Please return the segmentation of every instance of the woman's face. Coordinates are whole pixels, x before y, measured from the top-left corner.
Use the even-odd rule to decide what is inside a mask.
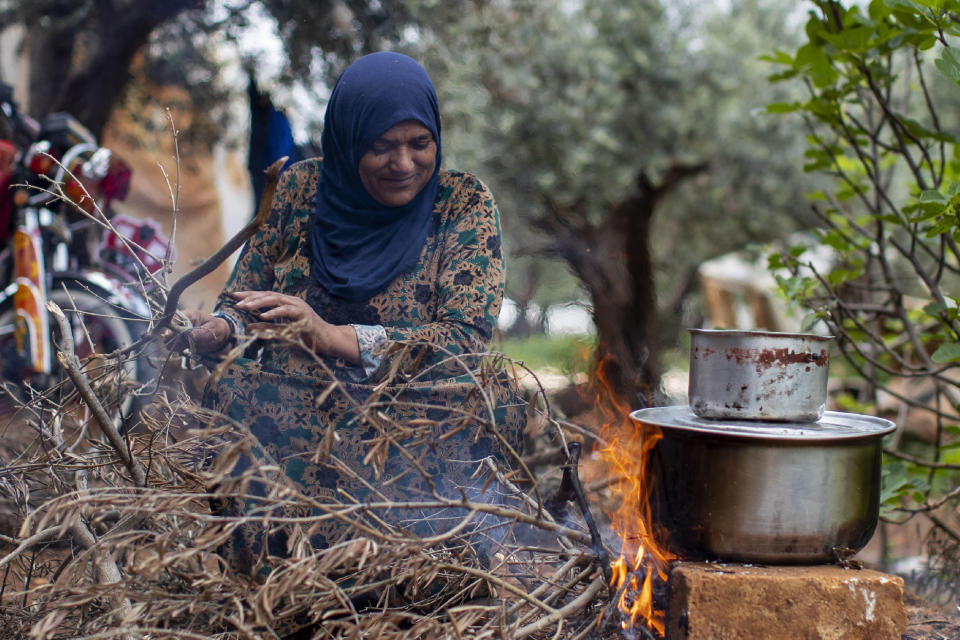
[[[431,178],[435,169],[437,146],[432,134],[420,121],[406,120],[395,125],[374,141],[359,162],[358,171],[361,182],[369,194],[379,203],[388,207],[398,207],[407,204],[419,193]]]

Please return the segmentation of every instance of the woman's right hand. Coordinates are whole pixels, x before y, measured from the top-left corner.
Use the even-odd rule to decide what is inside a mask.
[[[229,340],[232,332],[230,324],[223,318],[197,310],[190,309],[181,311],[190,321],[193,327],[172,337],[168,342],[169,349],[178,350],[190,348],[199,353],[205,353],[217,351],[223,348]]]

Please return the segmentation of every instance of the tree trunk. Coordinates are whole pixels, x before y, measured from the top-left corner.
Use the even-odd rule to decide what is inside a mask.
[[[52,111],[60,95],[66,77],[72,66],[75,45],[78,28],[70,20],[71,2],[64,2],[51,6],[47,17],[50,23],[43,26],[31,26],[24,40],[30,72],[27,88],[26,104],[22,105],[25,111],[38,118]]]
[[[649,406],[659,385],[660,372],[657,357],[656,322],[656,298],[653,281],[653,271],[648,242],[654,203],[648,194],[638,192],[610,209],[604,225],[585,237],[586,245],[571,266],[588,289],[593,305],[593,318],[597,332],[597,348],[594,366],[595,381],[605,385],[621,400],[631,407]]]
[[[124,3],[113,0],[100,0],[95,28],[84,40],[85,49],[75,49],[76,36],[83,27],[77,24],[58,23],[56,28],[33,26],[28,34],[31,68],[29,112],[39,119],[53,111],[67,111],[99,138],[129,79],[129,69],[136,52],[148,42],[151,33],[159,26],[185,10],[202,7],[204,0],[139,0]]]
[[[652,405],[660,385],[660,369],[658,355],[657,304],[650,247],[650,233],[656,209],[664,197],[684,180],[707,170],[705,162],[692,165],[674,165],[659,184],[653,185],[644,173],[639,176],[636,189],[630,196],[610,207],[602,225],[582,224],[574,229],[570,225],[571,215],[555,211],[554,220],[566,220],[566,237],[559,252],[570,264],[589,292],[593,306],[593,317],[597,331],[597,349],[594,366],[594,381],[606,385],[619,401],[634,409]]]
[[[525,338],[535,333],[543,333],[542,312],[540,321],[535,325],[530,322],[528,316],[531,312],[534,296],[539,286],[541,279],[540,265],[534,261],[525,269],[518,273],[514,270],[513,281],[521,283],[513,287],[511,292],[513,301],[518,306],[518,316],[516,322],[509,328],[508,336],[515,338]]]

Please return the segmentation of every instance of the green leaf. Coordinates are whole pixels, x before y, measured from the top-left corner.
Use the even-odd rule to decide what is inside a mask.
[[[901,114],[897,117],[906,127],[910,134],[918,138],[932,138],[939,141],[950,142],[954,140],[953,136],[940,132],[936,132],[925,127],[915,120]],[[960,62],[958,62],[957,70],[960,71]]]
[[[775,83],[794,78],[798,75],[796,70],[791,69],[775,74],[771,74],[766,76],[766,80],[771,83]]]
[[[801,331],[807,332],[811,330],[821,319],[819,313],[812,313],[804,316],[801,322]]]
[[[806,71],[816,87],[821,88],[827,87],[831,85],[837,80],[838,72],[832,66],[830,60],[826,54],[821,48],[811,44],[806,44],[797,51],[796,65]]]
[[[827,275],[827,281],[832,287],[836,287],[855,278],[856,277],[856,273],[846,269],[835,269]]]
[[[931,21],[927,14],[927,10],[918,3],[911,0],[885,0],[885,4],[893,10],[893,14],[895,18],[899,23],[912,30],[923,31],[935,29],[936,25]]]
[[[944,216],[938,219],[926,232],[926,237],[933,238],[947,233],[953,231],[955,226],[954,219],[948,216]]]
[[[771,55],[764,55],[758,56],[758,60],[790,66],[793,66],[794,60],[792,56],[786,52],[781,50],[777,50]]]
[[[844,253],[848,251],[851,246],[848,240],[843,235],[836,231],[832,230],[822,235],[822,239],[824,243],[834,248],[839,252]]]
[[[821,36],[839,49],[852,53],[864,53],[870,48],[872,39],[875,34],[875,30],[869,26],[860,26],[858,27],[848,28],[836,33],[832,33],[822,32]]]
[[[960,52],[956,51],[953,47],[943,49],[941,57],[935,60],[935,65],[942,74],[954,82],[960,84]]]
[[[923,307],[923,311],[929,316],[936,318],[943,311],[945,307],[941,304],[936,302],[931,302]]]
[[[867,187],[861,184],[853,184],[851,185],[847,185],[841,188],[836,191],[836,196],[838,200],[843,201],[848,200],[855,197],[859,194],[868,191]]]
[[[904,213],[909,214],[917,210],[918,214],[910,216],[911,222],[918,222],[939,216],[943,214],[949,202],[942,198],[938,200],[931,199],[925,200],[921,195],[921,199],[913,203],[903,207]]]
[[[937,190],[932,190],[928,189],[922,191],[918,200],[922,203],[929,202],[935,202],[945,205],[949,202],[947,198]]]
[[[881,503],[886,504],[898,502],[900,497],[905,493],[909,484],[906,467],[902,462],[897,461],[887,463],[883,465],[881,481],[882,488],[880,498]]]
[[[960,361],[960,344],[954,343],[946,343],[940,345],[931,357],[932,361],[939,364]]]
[[[960,426],[951,424],[944,427],[944,430],[952,435],[956,436],[960,436]]]
[[[798,102],[791,103],[778,103],[768,104],[766,108],[767,113],[776,114],[791,113],[800,110],[801,106]]]

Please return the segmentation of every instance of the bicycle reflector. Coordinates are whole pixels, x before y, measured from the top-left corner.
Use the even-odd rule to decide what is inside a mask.
[[[56,164],[55,160],[57,156],[53,153],[52,147],[49,141],[43,140],[31,145],[27,151],[26,164],[31,172],[38,176],[51,175]]]
[[[95,183],[84,180],[80,176],[69,179],[63,186],[64,195],[73,203],[88,213],[92,213],[95,209],[95,200],[98,196],[98,190]]]
[[[101,181],[101,189],[106,207],[112,200],[124,200],[127,196],[129,192],[132,171],[129,165],[121,158],[115,154],[111,154],[109,165],[106,174]]]

